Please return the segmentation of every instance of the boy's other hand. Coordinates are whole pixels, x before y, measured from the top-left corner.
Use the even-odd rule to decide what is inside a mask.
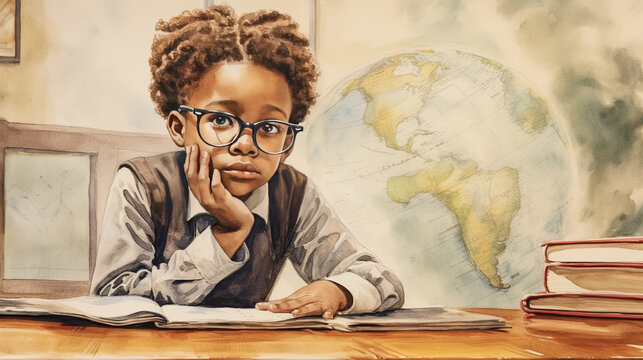
[[[228,256],[232,257],[248,236],[254,223],[254,216],[246,205],[239,199],[233,196],[222,184],[219,169],[213,169],[212,177],[210,177],[210,151],[204,151],[199,154],[199,149],[197,145],[186,146],[186,159],[184,168],[190,189],[203,208],[217,219],[217,224],[213,226],[212,231],[217,241]]]
[[[352,304],[352,296],[345,288],[329,280],[320,280],[311,283],[298,290],[289,296],[285,298],[268,302],[261,302],[256,304],[256,308],[262,310],[267,310],[276,313],[283,313],[290,312],[295,317],[321,315],[326,319],[332,319],[338,311],[348,309]]]

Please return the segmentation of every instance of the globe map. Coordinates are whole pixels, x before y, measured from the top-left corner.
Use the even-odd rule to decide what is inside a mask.
[[[343,79],[322,99],[305,132],[306,158],[310,168],[309,173],[342,220],[362,243],[394,270],[404,284],[408,306],[430,305],[516,307],[524,294],[542,291],[543,265],[541,242],[563,239],[573,197],[575,162],[559,120],[544,97],[524,78],[499,62],[465,52],[449,50],[410,50],[387,56],[365,66]]]

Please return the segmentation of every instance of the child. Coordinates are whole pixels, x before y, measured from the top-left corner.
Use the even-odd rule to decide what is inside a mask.
[[[149,297],[160,303],[193,304],[227,307],[253,307],[274,312],[289,312],[296,316],[320,315],[330,319],[339,311],[350,313],[379,311],[401,307],[404,297],[402,287],[397,277],[354,239],[305,175],[283,162],[294,149],[295,136],[304,129],[300,124],[316,100],[314,85],[318,75],[306,39],[289,16],[275,11],[260,11],[237,17],[229,6],[215,6],[205,10],[195,10],[158,23],[156,29],[164,32],[155,37],[150,60],[152,74],[151,95],[174,143],[186,150],[152,157],[133,159],[121,165],[115,177],[109,194],[91,287],[92,294],[112,296],[129,294]],[[268,302],[269,294],[287,256],[308,285],[285,298]]]

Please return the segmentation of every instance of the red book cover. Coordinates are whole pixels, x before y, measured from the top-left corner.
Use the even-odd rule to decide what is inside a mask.
[[[525,313],[532,314],[561,315],[588,317],[631,319],[643,319],[643,296],[603,294],[550,293],[538,293],[525,296],[521,301],[520,307]]]
[[[577,240],[554,241],[541,244],[544,248],[546,262],[564,262],[595,263],[599,262],[618,263],[643,263],[643,236],[636,236],[634,237],[604,238]]]
[[[540,246],[554,245],[577,244],[583,244],[606,243],[639,243],[643,242],[643,236],[633,236],[631,237],[625,237],[603,238],[588,239],[574,240],[566,240],[545,242]]]

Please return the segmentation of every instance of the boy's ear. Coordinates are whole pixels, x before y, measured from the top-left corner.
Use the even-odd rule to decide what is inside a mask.
[[[166,120],[166,126],[169,133],[173,141],[176,145],[180,147],[184,147],[185,143],[185,139],[186,121],[185,117],[177,111],[171,111],[168,116]]]

